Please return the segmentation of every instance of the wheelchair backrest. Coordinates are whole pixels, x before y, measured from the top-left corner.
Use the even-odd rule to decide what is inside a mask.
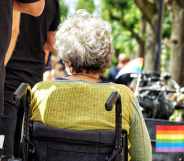
[[[39,83],[33,90],[32,100],[37,99],[31,103],[33,107],[31,118],[31,126],[27,124],[25,129],[29,129],[24,135],[26,139],[23,139],[27,149],[26,152],[30,161],[45,161],[43,160],[52,161],[78,161],[76,160],[85,161],[123,161],[127,160],[127,135],[125,130],[122,130],[121,122],[122,120],[120,110],[113,110],[110,112],[105,111],[105,103],[115,88],[107,83],[101,83],[97,84],[78,82],[59,82],[55,83]],[[110,127],[107,128],[106,121],[110,121]],[[113,102],[112,107],[117,102],[116,98],[111,102]],[[118,95],[119,104],[122,98]],[[91,120],[90,121],[88,113],[90,113]],[[82,115],[83,120],[79,119]],[[120,103],[118,107],[122,107]],[[76,127],[73,129],[68,127]],[[78,115],[75,114],[79,111]]]
[[[56,161],[54,160],[61,161],[107,161],[112,156],[112,152],[114,148],[115,140],[115,132],[108,130],[90,130],[80,131],[49,127],[41,123],[37,122],[32,122],[31,142],[34,147],[34,152],[30,155],[32,161]],[[123,131],[123,140],[126,139],[126,133],[127,132]],[[118,158],[123,158],[123,151],[120,157]],[[122,159],[116,161],[124,161]],[[115,161],[115,159],[112,160]]]

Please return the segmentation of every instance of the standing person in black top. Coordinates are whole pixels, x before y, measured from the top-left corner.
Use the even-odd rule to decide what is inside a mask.
[[[12,5],[12,0],[0,0],[0,114],[2,115],[4,108],[3,104],[4,102],[3,98],[4,94],[3,95],[4,83],[4,60],[5,54],[9,44],[11,32],[12,18],[12,10],[13,3]],[[2,121],[0,119],[0,125]]]
[[[1,139],[4,135],[5,137],[6,129],[4,129],[4,122],[6,118],[5,116],[4,118],[4,86],[5,70],[4,61],[7,49],[8,49],[9,44],[10,43],[10,45],[10,49],[13,46],[16,41],[12,42],[12,40],[11,43],[10,42],[11,37],[14,35],[19,34],[15,32],[14,31],[12,35],[11,34],[12,29],[15,27],[12,23],[13,15],[13,10],[17,18],[17,16],[18,12],[29,14],[35,16],[39,16],[42,12],[45,4],[45,0],[0,0],[0,135]],[[0,161],[2,158],[2,147],[0,147]],[[2,144],[3,146],[4,140],[0,139],[0,144]],[[15,26],[18,27],[18,26],[19,25]]]
[[[28,15],[22,14],[21,17],[20,28],[20,32],[14,52],[12,57],[6,66],[5,92],[5,113],[8,117],[8,119],[5,126],[9,128],[9,132],[5,140],[5,154],[9,156],[13,155],[14,151],[13,146],[13,140],[15,132],[18,108],[13,104],[11,100],[13,99],[13,93],[22,82],[26,82],[31,84],[31,86],[38,82],[42,80],[44,70],[45,66],[45,59],[44,48],[47,48],[47,50],[52,50],[53,48],[55,37],[55,33],[59,24],[60,20],[59,7],[59,0],[46,0],[44,12],[40,16],[36,18]]]
[[[45,0],[0,0],[0,114],[2,115],[4,109],[3,102],[4,102],[3,99],[4,93],[3,95],[5,71],[4,68],[4,60],[6,52],[8,48],[11,37],[12,23],[12,19],[13,7],[14,5],[14,9],[20,12],[29,14],[35,16],[39,16],[43,10]]]

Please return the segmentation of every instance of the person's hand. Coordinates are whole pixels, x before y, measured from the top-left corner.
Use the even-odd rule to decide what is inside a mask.
[[[43,46],[45,60],[45,64],[49,63],[48,62],[48,58],[51,51],[49,46],[48,43],[45,43],[44,48]]]
[[[48,32],[47,36],[47,40],[44,45],[43,49],[45,54],[45,62],[47,65],[49,53],[51,53],[55,51],[55,40],[56,42],[55,37],[55,32],[49,31],[51,32]]]

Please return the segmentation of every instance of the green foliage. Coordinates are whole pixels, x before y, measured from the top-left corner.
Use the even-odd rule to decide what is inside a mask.
[[[142,16],[141,12],[137,7],[134,1],[135,0],[101,0],[102,4],[101,3],[102,11],[102,17],[106,20],[110,22],[112,26],[113,44],[113,45],[115,49],[116,55],[123,52],[124,53],[131,57],[138,52],[138,41],[137,36],[143,40],[146,40],[146,33],[141,33],[141,26]],[[162,33],[163,39],[165,42],[165,39],[169,39],[171,35],[172,18],[170,12],[166,9],[165,9],[163,21],[163,26]],[[171,52],[168,46],[163,44],[162,49],[162,62],[163,68],[165,68],[167,60],[168,62],[170,58],[170,52]]]
[[[162,42],[162,47],[161,64],[161,71],[164,72],[166,71],[169,72],[169,69],[168,69],[171,56],[171,49],[169,44],[169,40],[171,36],[172,21],[172,17],[170,11],[166,8],[165,7],[164,18],[163,16],[162,34],[163,44]]]
[[[60,8],[60,13],[61,21],[63,21],[66,17],[68,13],[68,8],[65,3],[64,0],[59,0]]]
[[[169,62],[171,54],[171,49],[165,45],[167,44],[165,42],[162,46],[161,62],[161,72],[169,72],[169,67],[168,69],[169,65],[170,61]]]
[[[134,33],[136,33],[136,34],[140,32],[140,26],[141,14],[138,9],[135,5],[133,0],[106,0],[102,0],[102,17],[106,20],[110,22],[112,26],[113,43],[116,53],[117,54],[118,54],[122,52],[128,55],[130,55],[135,54],[137,49],[137,45]]]
[[[163,35],[162,33],[163,37],[164,38],[170,38],[171,34],[172,20],[171,14],[169,10],[167,9],[165,9],[164,17],[163,22],[163,27],[162,25],[163,29]]]
[[[95,5],[93,1],[94,0],[78,0],[76,9],[86,9],[88,12],[93,13],[95,9]]]

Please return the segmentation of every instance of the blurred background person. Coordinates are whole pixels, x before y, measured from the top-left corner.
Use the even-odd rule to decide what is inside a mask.
[[[115,81],[117,83],[126,85],[130,87],[132,83],[132,81],[133,81],[140,76],[143,71],[143,67],[144,63],[143,58],[139,57],[132,59],[126,63],[123,67],[124,68],[121,68],[116,76]]]
[[[118,64],[116,66],[112,66],[109,71],[107,78],[109,81],[114,82],[115,82],[116,79],[115,79],[120,70],[129,62],[129,58],[124,54],[122,53],[118,55]]]
[[[60,80],[61,79],[68,74],[66,72],[65,70],[65,66],[62,60],[55,55],[54,54],[50,54],[45,70],[44,74],[43,75],[43,80],[46,81]]]

